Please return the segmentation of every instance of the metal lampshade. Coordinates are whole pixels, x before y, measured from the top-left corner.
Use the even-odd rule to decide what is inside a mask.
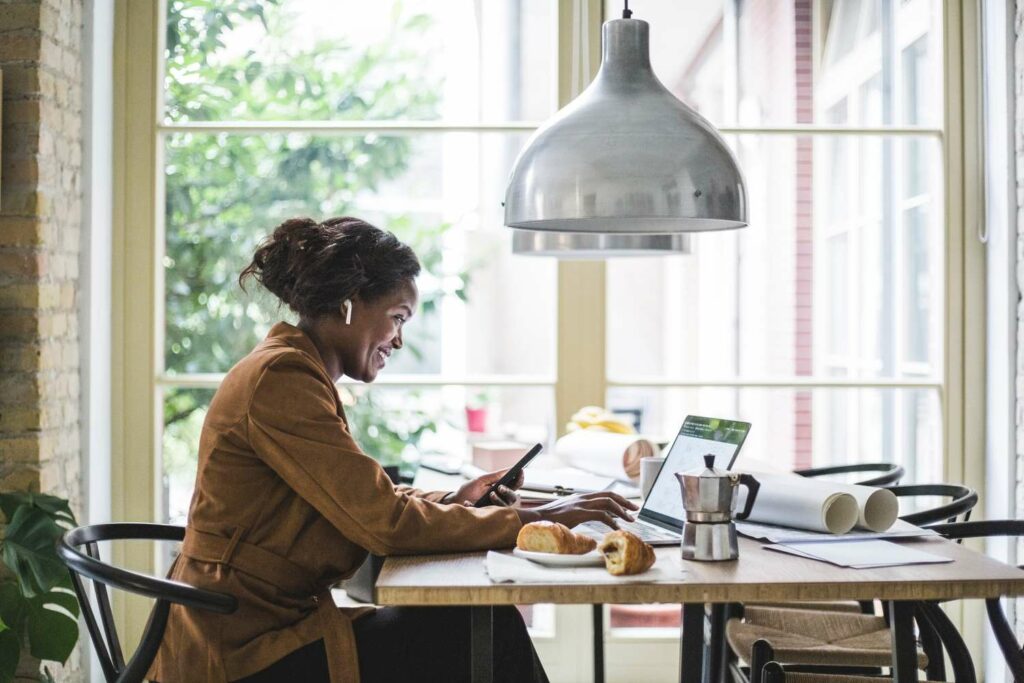
[[[691,236],[685,233],[663,234],[630,234],[574,233],[514,229],[512,239],[512,253],[519,255],[550,256],[565,260],[593,260],[614,257],[665,256],[691,253]]]
[[[596,78],[579,96],[536,131],[518,157],[512,171],[505,197],[505,225],[522,230],[601,235],[591,241],[599,254],[611,235],[658,235],[739,228],[747,225],[747,199],[744,181],[733,154],[710,123],[671,94],[655,76],[649,60],[649,23],[632,18],[609,20],[602,27],[602,64]],[[527,237],[514,236],[516,243],[528,244]],[[521,253],[538,253],[527,246]]]

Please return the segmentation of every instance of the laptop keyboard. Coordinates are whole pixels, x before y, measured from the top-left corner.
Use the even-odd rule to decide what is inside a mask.
[[[671,540],[678,541],[679,535],[657,527],[637,522],[629,522],[618,520],[619,528],[631,532],[646,542]],[[608,526],[600,522],[590,521],[579,525],[572,530],[599,541],[611,530]]]

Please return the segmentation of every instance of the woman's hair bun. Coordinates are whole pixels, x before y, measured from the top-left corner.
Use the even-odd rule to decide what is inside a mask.
[[[337,217],[319,223],[310,218],[293,218],[282,223],[257,248],[250,263],[240,273],[239,282],[243,289],[247,278],[254,278],[300,316],[313,318],[326,314],[339,312],[341,301],[357,296],[365,300],[372,300],[389,293],[405,282],[413,280],[420,273],[420,264],[412,249],[390,232],[379,229],[357,218]]]

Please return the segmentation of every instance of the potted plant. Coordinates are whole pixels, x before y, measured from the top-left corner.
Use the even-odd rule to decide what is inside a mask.
[[[466,417],[467,431],[473,433],[484,433],[487,429],[487,420],[488,406],[491,400],[489,393],[485,390],[480,390],[473,393],[467,401],[465,409]]]
[[[77,642],[79,606],[71,585],[70,574],[56,553],[56,544],[64,531],[75,526],[75,520],[66,500],[54,496],[24,492],[0,493],[0,507],[5,523],[0,526],[0,683],[7,683],[17,676],[52,681],[49,669],[38,670],[41,661],[66,662]]]

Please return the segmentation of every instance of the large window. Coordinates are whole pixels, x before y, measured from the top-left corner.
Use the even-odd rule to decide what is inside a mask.
[[[676,94],[724,130],[745,174],[750,200],[750,226],[737,232],[695,235],[692,254],[656,260],[614,260],[607,265],[608,402],[614,410],[641,410],[643,431],[668,439],[688,413],[737,417],[754,423],[741,458],[792,467],[874,461],[898,462],[907,468],[907,481],[940,481],[943,474],[942,424],[944,307],[943,290],[944,237],[942,153],[942,3],[937,0],[884,1],[726,0],[696,3],[658,3],[642,9],[651,26],[652,62],[657,75]],[[611,609],[611,628],[667,623],[664,612]]]
[[[124,500],[113,507],[125,519],[184,520],[193,487],[198,437],[209,401],[226,371],[287,313],[254,288],[244,294],[234,280],[260,239],[285,217],[355,214],[392,230],[414,245],[424,262],[420,313],[407,328],[406,346],[372,387],[342,383],[357,438],[369,453],[411,471],[423,452],[466,453],[467,408],[486,408],[488,433],[551,444],[582,397],[640,415],[642,431],[665,441],[688,413],[734,416],[755,423],[742,457],[796,466],[884,460],[904,464],[910,481],[938,481],[964,450],[966,377],[949,377],[965,346],[945,340],[963,331],[963,245],[952,238],[962,217],[945,211],[963,201],[954,147],[947,144],[962,121],[945,119],[954,90],[944,25],[961,32],[958,12],[939,0],[648,0],[633,15],[650,23],[653,68],[668,88],[720,127],[739,159],[749,190],[750,226],[740,231],[695,236],[690,255],[581,265],[512,256],[500,206],[511,163],[533,129],[570,97],[568,56],[596,32],[598,0],[386,0],[370,3],[311,0],[223,2],[167,0],[118,6],[124,41],[124,175],[115,308],[119,317],[121,405]],[[608,680],[673,680],[678,656],[675,606],[609,607]],[[530,617],[553,680],[584,680],[589,675],[590,610],[584,607],[534,608]],[[581,307],[596,321],[603,310],[608,330],[573,335]],[[620,16],[621,3],[608,1],[604,16]]]
[[[171,0],[166,5],[166,48],[163,64],[164,96],[158,131],[162,162],[162,323],[157,347],[163,349],[158,388],[163,406],[163,517],[182,523],[191,497],[199,432],[209,399],[224,373],[259,341],[273,322],[292,317],[259,291],[241,292],[235,280],[261,238],[286,217],[355,215],[392,230],[415,247],[426,269],[420,280],[422,307],[405,332],[406,345],[374,387],[345,385],[354,432],[366,451],[409,472],[423,451],[462,453],[465,449],[465,407],[486,408],[492,431],[547,441],[553,432],[555,264],[511,257],[500,207],[508,171],[534,122],[556,110],[556,8],[546,0],[487,2],[380,2],[359,6],[357,22],[345,2],[229,3],[214,11],[206,2]],[[508,321],[532,319],[509,335]]]

